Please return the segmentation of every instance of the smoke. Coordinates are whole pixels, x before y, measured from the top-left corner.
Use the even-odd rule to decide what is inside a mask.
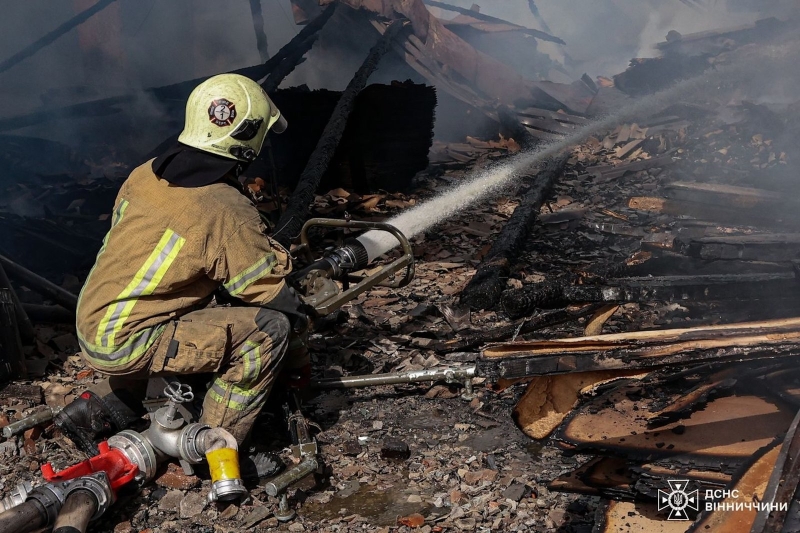
[[[133,162],[139,160],[160,142],[181,129],[184,101],[160,101],[140,91],[261,63],[248,0],[217,2],[210,0],[117,0],[85,22],[4,73],[0,73],[0,96],[5,103],[3,117],[8,118],[121,95],[137,95],[134,100],[118,107],[114,114],[99,106],[80,116],[48,121],[42,124],[7,132],[61,142],[72,147],[82,159],[91,159],[95,174],[124,170],[119,161]],[[27,0],[4,5],[6,25],[0,35],[0,60],[9,57],[98,1],[94,0],[51,1],[47,0]],[[300,30],[293,20],[289,0],[262,0],[269,51],[274,54]]]
[[[570,69],[573,79],[585,72],[592,76],[610,76],[625,70],[631,58],[655,56],[654,45],[665,40],[670,29],[685,34],[716,29],[723,29],[753,22],[761,18],[784,14],[793,0],[686,0],[697,7],[692,7],[679,0],[534,0],[541,16],[553,34],[565,40],[566,46],[540,42],[539,50],[562,62]],[[510,0],[498,2],[467,0],[451,0],[452,4],[469,9],[474,3],[479,4],[482,13],[494,16],[532,28],[544,29],[528,7],[527,0]],[[436,14],[443,18],[452,18],[457,14],[437,9]]]
[[[5,117],[126,94],[260,63],[249,1],[221,2],[210,0],[117,0],[94,17],[0,76],[0,95],[5,103]],[[632,57],[653,55],[653,44],[664,40],[670,29],[683,33],[734,26],[782,12],[793,0],[690,0],[703,7],[693,8],[678,0],[535,0],[543,21],[554,34],[566,40],[567,46],[541,42],[516,49],[512,41],[503,42],[518,59],[514,66],[532,78],[536,74],[555,81],[570,82],[584,73],[609,76],[624,70]],[[126,149],[142,154],[153,148],[153,139],[174,131],[184,102],[151,100],[143,96],[107,118],[77,117],[18,130],[13,133],[61,141],[80,151],[85,136],[103,137],[107,143],[127,144]],[[307,84],[312,88],[343,89],[377,37],[370,24],[346,9],[339,9],[306,59],[282,86]],[[5,20],[11,21],[0,34],[0,59],[12,55],[98,0],[29,0],[5,4]],[[290,0],[261,0],[269,50],[273,54],[300,30],[293,22]],[[481,12],[535,28],[543,26],[531,12],[527,0],[505,0],[501,2],[482,2]],[[370,81],[385,83],[417,76],[400,58],[389,54]],[[453,18],[456,13],[432,9],[440,18]],[[468,9],[475,0],[451,0],[455,4]],[[567,66],[548,69],[548,57]],[[523,68],[528,60],[532,68]]]
[[[14,108],[5,107],[7,117],[54,105],[69,104],[132,92],[138,89],[169,84],[261,63],[248,0],[221,2],[210,0],[118,0],[80,26],[0,76],[0,95],[7,101],[14,99]],[[9,57],[97,1],[79,0],[55,2],[48,0],[27,0],[4,4],[4,28],[0,35],[0,58]],[[300,30],[293,22],[289,0],[262,1],[266,30],[270,52],[274,53]]]
[[[704,101],[727,95],[731,86],[752,94],[760,94],[765,86],[759,80],[774,79],[776,75],[797,64],[799,50],[796,45],[780,47],[768,47],[753,54],[742,54],[731,64],[676,84],[655,94],[630,102],[613,114],[589,124],[563,140],[519,154],[499,164],[474,170],[466,178],[465,182],[398,215],[388,221],[409,238],[429,230],[437,224],[455,215],[465,208],[502,189],[543,162],[586,140],[589,136],[607,131],[621,123],[647,116],[677,101]],[[392,236],[380,231],[370,231],[358,238],[367,250],[370,261],[396,247],[398,243]]]

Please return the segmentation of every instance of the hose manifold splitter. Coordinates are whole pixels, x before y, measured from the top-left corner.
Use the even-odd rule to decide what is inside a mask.
[[[142,484],[155,478],[158,464],[168,459],[177,458],[186,469],[204,460],[208,461],[212,480],[209,501],[234,499],[248,493],[240,476],[237,444],[233,436],[223,429],[196,423],[188,423],[179,410],[180,405],[194,398],[191,387],[173,381],[163,390],[168,402],[153,414],[151,425],[141,433],[131,430],[124,430],[98,445],[99,454],[56,473],[50,463],[42,465],[42,475],[48,483],[32,489],[30,485],[21,484],[7,497],[0,500],[0,530],[4,533],[23,533],[43,527],[50,527],[62,520],[62,514],[79,516],[81,525],[72,529],[84,532],[87,523],[102,516],[115,501],[118,490],[131,482]],[[71,496],[75,505],[70,505]]]

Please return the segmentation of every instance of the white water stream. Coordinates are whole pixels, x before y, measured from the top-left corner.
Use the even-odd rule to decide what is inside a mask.
[[[582,142],[595,133],[607,131],[626,121],[648,115],[701,90],[705,96],[712,95],[719,90],[721,77],[744,71],[744,66],[722,68],[678,83],[671,87],[649,96],[636,100],[615,113],[587,125],[560,141],[526,152],[522,152],[500,164],[493,165],[488,168],[476,169],[467,177],[465,182],[391,218],[388,222],[396,227],[409,238],[421,233],[507,185],[520,176],[530,173],[534,166]],[[389,233],[371,230],[358,238],[368,251],[370,261],[396,247],[398,243]],[[760,60],[765,61],[787,55],[772,47]],[[751,71],[747,73],[750,78],[758,75]],[[745,61],[752,65],[755,61]]]

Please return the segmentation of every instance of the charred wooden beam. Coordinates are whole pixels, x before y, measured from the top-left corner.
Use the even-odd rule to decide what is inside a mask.
[[[75,295],[7,258],[4,256],[0,255],[0,265],[2,265],[8,274],[35,291],[50,298],[54,301],[68,309],[74,311],[77,307],[78,298]]]
[[[16,312],[14,302],[9,289],[0,289],[0,380],[26,377],[26,370],[23,350],[16,319]]]
[[[541,25],[545,32],[552,33],[551,29],[542,16],[534,0],[528,0],[529,11],[530,10],[534,17]]]
[[[5,72],[25,59],[31,56],[52,43],[71,30],[84,22],[116,1],[117,0],[99,0],[96,4],[79,13],[36,41],[0,63],[0,73]]]
[[[286,45],[280,49],[278,53],[265,64],[269,64],[276,58],[280,58],[270,66],[267,79],[262,84],[262,88],[269,93],[276,91],[281,82],[294,70],[319,37],[321,29],[333,14],[336,8],[336,4],[331,4],[319,15],[309,23]]]
[[[504,311],[512,318],[528,315],[538,309],[558,308],[577,303],[614,303],[686,300],[754,300],[792,298],[800,294],[800,286],[794,273],[783,273],[682,276],[637,277],[608,280],[606,285],[578,285],[556,282],[534,284],[520,289],[509,290],[503,293],[501,304]]]
[[[588,305],[575,308],[567,308],[539,313],[526,319],[520,323],[505,326],[487,331],[483,331],[469,334],[457,339],[437,343],[433,348],[439,353],[449,353],[463,351],[493,342],[507,340],[519,335],[527,334],[548,327],[560,324],[593,314],[600,306]]]
[[[264,23],[261,0],[251,0],[249,1],[256,39],[256,44],[262,61],[266,62],[269,58],[267,37],[264,28]]]
[[[10,281],[2,265],[0,265],[0,289],[7,289],[9,292],[14,304],[17,324],[20,334],[21,339],[25,342],[33,342],[35,334],[31,321],[12,286]]]
[[[543,204],[550,194],[557,179],[562,173],[567,160],[567,156],[561,156],[550,162],[544,170],[530,179],[530,187],[511,217],[495,240],[489,252],[480,263],[475,274],[461,294],[460,301],[474,309],[487,309],[495,307],[499,301],[511,271],[511,266],[521,252]]]
[[[778,261],[789,261],[800,258],[800,234],[750,234],[752,235],[702,237],[684,241],[677,240],[676,246],[683,254],[696,258],[706,260]]]
[[[455,12],[483,21],[508,25],[515,26],[519,28],[518,32],[527,34],[542,40],[564,45],[567,43],[561,39],[543,31],[527,28],[504,20],[499,18],[483,14],[477,11],[434,0],[424,0],[424,3],[429,6]]]
[[[287,208],[277,225],[273,236],[278,242],[287,247],[299,234],[303,224],[308,217],[310,207],[321,179],[331,160],[342,137],[349,117],[354,107],[356,97],[365,86],[369,77],[376,69],[381,59],[391,48],[391,43],[403,27],[404,22],[400,20],[393,21],[370,51],[341,96],[308,162],[288,203]]]
[[[493,346],[483,351],[476,366],[480,375],[493,379],[512,379],[543,375],[615,369],[641,369],[680,365],[686,365],[718,360],[733,361],[780,358],[800,355],[800,318],[668,330],[646,331],[544,341],[517,342]]]

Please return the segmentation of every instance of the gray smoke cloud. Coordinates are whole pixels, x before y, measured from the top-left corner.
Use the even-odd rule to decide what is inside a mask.
[[[539,43],[539,50],[564,63],[570,68],[573,78],[585,72],[593,76],[610,76],[623,71],[633,57],[654,57],[653,45],[664,40],[670,29],[684,34],[717,29],[722,29],[750,23],[764,17],[787,15],[796,4],[793,0],[687,0],[693,7],[679,0],[535,0],[535,5],[552,33],[566,41],[566,47],[545,42]],[[477,3],[482,13],[494,16],[532,28],[545,30],[532,13],[526,0],[483,1],[453,0],[447,3],[467,8]],[[454,18],[456,13],[439,9],[432,9],[440,18]]]
[[[84,24],[0,75],[0,96],[5,104],[3,116],[11,117],[29,112],[133,92],[261,63],[248,0],[221,2],[210,0],[118,0]],[[566,0],[534,0],[550,31],[567,42],[566,47],[539,41],[537,50],[566,65],[567,71],[550,70],[541,77],[567,83],[583,74],[611,76],[625,69],[632,57],[654,56],[653,45],[663,40],[670,29],[686,33],[736,26],[774,15],[785,15],[797,4],[794,0]],[[341,9],[326,27],[306,62],[284,81],[283,87],[305,84],[312,88],[343,89],[377,37],[369,24]],[[0,35],[0,59],[9,57],[90,5],[96,0],[28,0],[4,4],[6,25]],[[270,53],[274,53],[301,29],[294,24],[290,0],[261,0]],[[129,128],[173,128],[175,115],[160,102],[143,98],[123,109],[124,123]],[[481,2],[481,12],[534,28],[543,28],[529,8],[528,0],[506,0]],[[93,128],[101,120],[53,122],[13,132],[75,143],[77,129]],[[372,82],[386,82],[415,75],[396,58],[373,75]],[[146,141],[132,136],[130,144],[146,152]],[[456,13],[430,8],[435,14],[446,19],[456,17]],[[456,5],[469,8],[475,0],[449,0]],[[522,61],[531,54],[530,46],[517,52]]]
[[[15,104],[3,114],[12,116],[48,105],[70,104],[130,92],[137,89],[164,85],[260,63],[248,0],[221,2],[210,0],[118,0],[86,22],[82,27],[72,30],[53,43],[4,73],[0,73],[0,97]],[[9,2],[4,5],[4,27],[0,35],[0,59],[8,57],[35,41],[95,1],[79,0],[54,2],[50,0],[27,0],[23,2]],[[289,0],[263,0],[262,5],[270,52],[274,53],[299,31],[292,18]],[[88,44],[81,31],[89,26],[99,34]]]

